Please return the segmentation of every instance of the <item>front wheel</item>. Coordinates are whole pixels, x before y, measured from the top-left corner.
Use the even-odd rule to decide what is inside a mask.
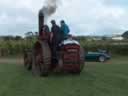
[[[42,56],[42,52],[39,53],[35,55],[34,53],[33,58],[32,71],[33,75],[38,76],[44,76],[44,77],[48,76],[48,74],[49,72],[47,67],[44,63]]]
[[[32,57],[31,59],[32,55],[31,57],[31,52],[25,52],[24,55],[24,65],[27,70],[31,70],[32,68]]]
[[[40,64],[40,62],[38,61],[40,57],[34,54],[33,53],[33,57],[32,68],[32,72],[34,76],[41,76],[42,74]]]
[[[41,42],[37,42],[35,45],[33,53],[33,62],[32,66],[34,67],[32,67],[34,75],[41,76],[45,76],[43,77],[48,76],[50,70],[48,69],[50,69],[51,61],[51,52],[49,46],[47,42],[39,41]]]

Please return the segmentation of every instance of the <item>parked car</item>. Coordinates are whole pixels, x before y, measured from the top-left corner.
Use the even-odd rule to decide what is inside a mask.
[[[92,62],[90,61],[95,62],[93,61],[100,62],[104,62],[111,59],[111,57],[109,53],[105,50],[99,50],[96,52],[89,52],[85,53],[85,60],[87,61],[89,61]]]

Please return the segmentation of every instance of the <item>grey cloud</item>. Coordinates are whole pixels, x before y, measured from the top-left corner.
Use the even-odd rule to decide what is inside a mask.
[[[56,19],[58,23],[62,19],[66,20],[71,29],[71,33],[77,35],[87,35],[91,34],[102,35],[107,34],[109,35],[115,33],[121,33],[128,28],[128,18],[127,20],[128,15],[127,10],[128,9],[125,5],[124,7],[122,2],[121,6],[119,2],[118,5],[115,0],[111,0],[112,2],[109,0],[62,0],[62,2],[55,14],[49,19]],[[12,0],[13,1],[8,3],[6,2],[11,0],[6,0],[5,1],[3,5],[1,0],[0,3],[0,21],[4,21],[2,22],[0,22],[1,25],[0,26],[2,26],[0,29],[0,34],[23,34],[24,32],[31,31],[37,31],[38,27],[38,20],[37,16],[38,10],[42,7],[43,3],[42,0],[32,1],[34,0],[26,0],[26,2],[22,0]],[[5,21],[2,17],[3,14],[6,15],[6,19]],[[17,2],[19,1],[20,3]],[[117,5],[119,6],[114,6]]]
[[[31,31],[37,32],[37,25],[35,24],[15,24],[9,25],[11,24],[7,25],[9,24],[4,24],[0,25],[1,26],[0,30],[0,34],[5,35],[19,35],[24,36],[25,33]]]

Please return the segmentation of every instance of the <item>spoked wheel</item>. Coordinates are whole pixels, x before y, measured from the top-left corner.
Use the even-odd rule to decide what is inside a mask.
[[[32,53],[30,52],[25,52],[24,55],[24,65],[27,70],[31,70],[32,68]]]
[[[39,43],[38,47],[35,48],[33,54],[34,54],[33,57],[32,71],[34,75],[39,76],[48,76],[50,66],[51,62],[51,54],[50,49],[47,43],[45,42],[39,42],[41,43],[37,42]]]

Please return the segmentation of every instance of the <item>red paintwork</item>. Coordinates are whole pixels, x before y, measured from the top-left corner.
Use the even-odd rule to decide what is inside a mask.
[[[63,61],[63,70],[66,71],[67,71],[71,72],[69,71],[74,72],[79,72],[80,70],[80,46],[78,45],[72,44],[74,45],[69,45],[63,46],[65,47],[61,49],[63,49],[63,57],[62,55]]]
[[[79,72],[80,70],[80,64],[64,64],[63,67],[63,71],[72,72]]]

